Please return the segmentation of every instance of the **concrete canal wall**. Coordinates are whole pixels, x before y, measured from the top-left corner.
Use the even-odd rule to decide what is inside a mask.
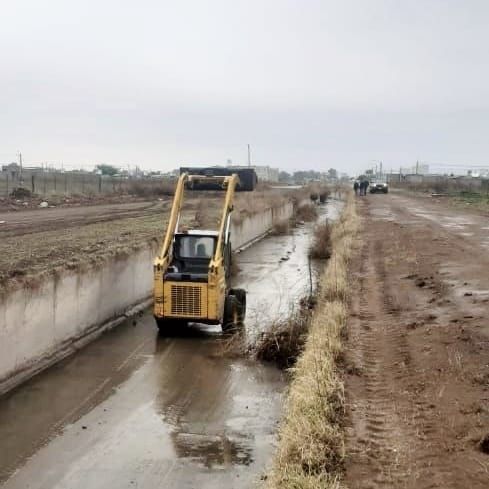
[[[89,342],[106,329],[114,326],[140,307],[146,307],[152,291],[152,264],[157,248],[148,247],[129,256],[111,258],[102,265],[81,271],[69,271],[47,278],[37,286],[26,286],[8,293],[0,299],[0,393],[9,389]],[[276,223],[291,218],[294,209],[290,202],[281,207],[272,209],[247,217],[232,225],[232,242],[234,249],[246,246],[270,231]]]

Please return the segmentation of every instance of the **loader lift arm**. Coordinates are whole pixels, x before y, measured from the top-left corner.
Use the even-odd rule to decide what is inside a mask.
[[[212,181],[212,183],[220,183],[223,190],[226,190],[225,202],[223,207],[218,236],[217,244],[213,258],[210,264],[210,269],[217,267],[222,261],[223,257],[222,248],[228,238],[231,214],[234,208],[234,198],[236,187],[239,182],[237,175],[218,177],[220,176],[204,177],[197,175],[194,176],[184,173],[179,178],[176,188],[168,225],[165,237],[160,252],[155,261],[155,267],[159,267],[164,270],[168,265],[171,258],[171,247],[174,237],[178,230],[182,206],[185,187],[192,188],[194,183],[204,181]]]

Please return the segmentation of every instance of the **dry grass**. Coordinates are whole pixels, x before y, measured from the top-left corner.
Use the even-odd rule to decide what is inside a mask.
[[[473,182],[461,179],[446,177],[441,177],[435,181],[413,182],[391,182],[390,186],[394,188],[399,188],[411,191],[429,193],[433,192],[442,194],[457,195],[465,192],[472,193],[479,193],[487,195],[489,191],[489,185],[485,182],[478,188]]]
[[[254,192],[241,192],[236,194],[235,199],[235,211],[232,217],[233,221],[237,224],[241,223],[246,218],[258,213],[263,212],[268,209],[278,208],[285,204],[289,199],[289,197],[280,192],[255,190]]]
[[[127,185],[126,191],[129,194],[147,198],[165,196],[173,196],[175,190],[176,182],[169,180],[164,180],[158,179],[152,180],[143,179],[139,180],[130,180]]]
[[[329,489],[341,487],[340,479],[345,455],[342,425],[344,409],[344,395],[343,386],[337,367],[337,361],[342,351],[341,340],[342,331],[347,317],[347,300],[348,293],[347,270],[353,246],[353,241],[358,225],[354,200],[350,195],[341,219],[334,227],[331,235],[333,246],[332,256],[322,276],[317,306],[312,316],[310,331],[302,354],[293,370],[293,379],[291,384],[284,417],[279,432],[279,445],[273,466],[267,479],[267,487],[291,489],[322,488]]]
[[[295,211],[295,216],[294,216],[297,221],[301,221],[308,222],[316,220],[317,216],[317,207],[313,204],[305,203],[298,206]]]
[[[249,346],[245,328],[242,328],[224,335],[221,338],[219,342],[219,347],[213,352],[212,356],[219,358],[225,357],[226,358],[238,358],[247,357],[249,354]]]
[[[296,363],[297,359],[302,351],[306,338],[315,301],[311,299],[303,299],[300,303],[300,307],[292,312],[286,320],[276,321],[265,333],[264,331],[251,348],[251,355],[258,360],[269,361],[275,363],[280,369],[287,369],[292,367]]]
[[[320,223],[315,226],[314,233],[311,245],[309,249],[309,256],[314,259],[326,259],[330,258],[332,250],[332,239],[331,241],[332,227],[327,220],[324,222]]]

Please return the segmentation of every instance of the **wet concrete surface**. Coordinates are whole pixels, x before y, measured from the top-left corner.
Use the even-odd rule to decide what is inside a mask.
[[[223,352],[224,339],[219,327],[192,325],[176,338],[159,337],[150,310],[135,319],[130,319],[83,349],[0,398],[0,481],[5,489],[34,488],[38,489],[194,487],[250,487],[258,480],[273,452],[277,424],[280,417],[285,378],[275,367],[256,363],[243,358],[229,358]],[[306,251],[313,225],[306,225],[287,235],[268,238],[241,253],[238,258],[241,273],[235,278],[235,286],[244,286],[248,291],[249,317],[245,326],[252,331],[267,329],[274,319],[287,311],[289,303],[304,295],[308,288]],[[325,208],[327,217],[334,218],[340,205],[334,202]]]

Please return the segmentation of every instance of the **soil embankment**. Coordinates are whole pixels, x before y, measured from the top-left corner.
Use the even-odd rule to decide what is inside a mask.
[[[352,299],[346,346],[346,394],[347,398],[346,483],[349,488],[399,488],[480,489],[489,487],[489,457],[480,443],[489,432],[489,282],[487,250],[489,243],[489,229],[486,219],[421,199],[390,195],[368,197],[359,201],[363,223],[358,253],[352,264]]]

